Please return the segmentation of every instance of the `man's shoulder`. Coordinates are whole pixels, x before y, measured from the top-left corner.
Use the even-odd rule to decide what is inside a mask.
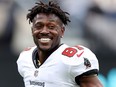
[[[37,47],[35,46],[30,46],[26,48],[19,54],[28,54],[33,52]]]
[[[28,52],[33,50],[38,47],[36,46],[28,46],[30,47],[26,47],[22,52]]]
[[[94,53],[87,47],[82,45],[78,45],[72,46],[64,45],[64,48],[62,48],[62,55],[69,57],[74,57],[76,55],[79,59],[79,57],[84,56],[87,54],[90,55],[88,54],[93,55]]]
[[[24,60],[22,61],[27,60],[28,57],[28,59],[33,57],[32,56],[32,55],[34,51],[36,48],[36,46],[30,46],[32,47],[28,47],[23,50],[20,54],[18,60]]]
[[[64,46],[66,47],[62,50],[61,54],[62,56],[61,57],[62,61],[66,64],[75,65],[81,65],[79,64],[84,63],[84,59],[87,58],[89,60],[96,60],[96,57],[94,53],[88,48],[84,46],[80,45],[77,45],[73,46]]]

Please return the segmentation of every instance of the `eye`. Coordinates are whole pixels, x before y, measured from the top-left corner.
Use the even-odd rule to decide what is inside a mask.
[[[47,28],[48,26],[48,30],[49,28],[51,30],[56,29],[56,25],[54,24],[48,24]]]
[[[55,26],[50,26],[52,25],[48,26],[49,29],[55,29]]]
[[[42,23],[38,23],[34,25],[34,28],[38,29],[42,29],[44,26],[44,24]]]

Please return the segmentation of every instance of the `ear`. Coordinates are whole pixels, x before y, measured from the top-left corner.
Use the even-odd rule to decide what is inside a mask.
[[[33,26],[31,26],[31,31],[33,37],[34,29],[33,31]]]
[[[61,29],[61,39],[64,35],[65,29],[64,25]]]
[[[31,26],[31,30],[33,33],[33,26]]]

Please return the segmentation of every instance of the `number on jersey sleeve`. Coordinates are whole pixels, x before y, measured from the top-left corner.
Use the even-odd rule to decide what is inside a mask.
[[[77,46],[67,48],[62,52],[62,55],[64,55],[69,57],[73,57],[76,53],[77,57],[80,57],[84,53],[84,48],[79,46],[79,45]],[[76,47],[75,49],[74,47]],[[77,48],[77,49],[76,49]]]

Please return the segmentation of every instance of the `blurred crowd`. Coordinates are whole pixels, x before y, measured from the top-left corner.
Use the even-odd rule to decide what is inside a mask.
[[[100,70],[102,79],[105,86],[106,87],[116,87],[111,84],[113,83],[110,83],[106,86],[107,81],[111,79],[108,79],[108,74],[112,71],[116,73],[116,38],[115,40],[116,34],[116,0],[53,0],[60,4],[63,9],[64,9],[71,14],[70,15],[71,22],[67,27],[66,25],[66,30],[64,38],[61,41],[70,45],[80,44],[85,46],[91,49],[96,55],[100,63]],[[1,19],[0,26],[0,66],[1,70],[0,75],[0,81],[1,87],[23,87],[22,79],[19,75],[16,68],[16,61],[20,52],[25,48],[29,46],[33,46],[34,45],[33,40],[31,34],[31,25],[29,25],[28,21],[26,18],[26,14],[28,13],[28,9],[32,7],[35,3],[38,0],[0,0],[0,21]],[[47,2],[50,0],[43,0],[41,1]],[[116,82],[116,76],[115,74],[115,79],[113,79],[113,81],[115,80]]]

